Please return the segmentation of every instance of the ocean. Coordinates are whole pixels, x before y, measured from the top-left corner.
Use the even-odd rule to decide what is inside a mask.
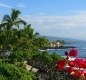
[[[71,46],[78,47],[76,49],[78,53],[77,56],[81,58],[86,58],[86,42],[82,42],[78,43],[70,44],[65,44],[65,46]],[[68,51],[68,53],[71,48],[67,48],[69,49],[57,49],[49,50],[47,51],[51,54],[55,52],[62,56],[66,56],[64,54],[65,51]]]

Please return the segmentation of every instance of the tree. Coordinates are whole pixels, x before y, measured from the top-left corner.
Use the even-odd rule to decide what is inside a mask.
[[[2,51],[3,55],[3,59],[5,58],[5,54],[8,49],[10,51],[12,55],[10,56],[13,60],[17,58],[17,61],[22,61],[23,59],[23,61],[27,59],[27,58],[32,56],[36,54],[37,54],[38,50],[38,48],[47,46],[48,44],[48,40],[44,37],[38,37],[39,34],[34,31],[35,30],[31,28],[31,24],[27,25],[24,25],[24,28],[19,29],[16,27],[21,27],[19,26],[20,24],[21,23],[26,24],[25,21],[22,20],[18,17],[20,13],[20,11],[13,9],[12,10],[12,11],[11,15],[6,15],[4,16],[1,24],[0,25],[0,48],[1,48],[3,52]]]
[[[49,41],[44,37],[38,37],[37,39],[36,37],[35,44],[36,45],[40,48],[49,46]]]
[[[16,31],[18,26],[19,29],[19,25],[22,24],[26,25],[26,22],[19,18],[19,14],[22,13],[18,10],[12,9],[12,11],[11,15],[6,15],[4,16],[1,24],[0,25],[0,46],[1,44],[0,48],[2,48],[3,53],[2,51],[3,55],[4,58],[6,51],[7,50],[9,49],[10,51],[12,46],[10,46],[14,43],[16,42],[14,41],[18,41],[17,40],[16,36],[18,36],[14,34],[16,33],[15,29]],[[15,28],[16,25],[17,27]]]
[[[23,29],[17,30],[19,29],[14,29],[10,30],[12,31],[11,35],[12,34],[14,35],[10,37],[9,43],[11,46],[10,45],[11,51],[11,55],[9,57],[11,61],[11,63],[15,63],[16,61],[21,62],[28,59],[28,58],[32,58],[30,57],[36,54],[37,54],[38,50],[37,46],[35,44],[34,46],[34,41],[36,37],[37,34],[38,36],[38,33],[34,33],[34,29],[32,29],[30,23],[29,25],[25,25]]]
[[[0,25],[0,29],[3,28],[1,29],[5,29],[9,30],[13,28],[13,26],[17,26],[19,29],[19,25],[22,24],[26,25],[26,22],[19,18],[19,14],[22,13],[18,10],[12,9],[12,11],[11,15],[4,15],[2,22]]]

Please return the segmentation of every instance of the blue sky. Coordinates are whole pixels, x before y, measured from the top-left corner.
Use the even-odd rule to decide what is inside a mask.
[[[80,39],[86,40],[86,0],[0,0],[0,18],[1,16],[0,20],[1,20],[4,14],[10,14],[11,12],[11,8],[13,8],[17,9],[21,11],[21,13],[20,17],[23,19],[29,24],[31,23],[32,24],[32,28],[33,28],[42,35],[52,36],[61,37],[71,38]]]

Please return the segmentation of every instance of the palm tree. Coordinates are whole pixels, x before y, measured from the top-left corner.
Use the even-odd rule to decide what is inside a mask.
[[[11,15],[6,15],[4,16],[1,24],[0,23],[0,28],[9,30],[13,28],[13,25],[15,27],[16,25],[19,29],[19,25],[22,24],[26,25],[26,22],[19,18],[19,14],[22,13],[18,10],[12,9],[12,11]]]
[[[22,37],[26,38],[29,42],[30,41],[37,39],[35,38],[40,34],[36,32],[35,33],[34,29],[31,28],[31,24],[27,25],[23,28],[25,29],[20,30],[23,31],[21,33]]]
[[[13,43],[15,43],[17,39],[16,39],[16,34],[15,34],[18,29],[17,29],[17,27],[19,28],[19,25],[22,24],[26,25],[26,22],[19,18],[19,15],[21,12],[19,10],[12,9],[12,12],[11,15],[6,15],[3,17],[2,23],[0,24],[0,48],[2,48],[3,51],[3,56],[5,56],[5,53],[7,49],[10,47],[10,49]],[[18,26],[16,27],[16,26]],[[15,29],[15,30],[14,30]],[[16,39],[16,40],[15,40]]]

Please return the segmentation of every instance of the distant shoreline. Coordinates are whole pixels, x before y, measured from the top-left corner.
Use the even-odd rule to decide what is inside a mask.
[[[39,48],[42,50],[53,49],[63,49],[72,48],[76,48],[78,47],[70,46],[63,46],[59,47],[45,47]]]

